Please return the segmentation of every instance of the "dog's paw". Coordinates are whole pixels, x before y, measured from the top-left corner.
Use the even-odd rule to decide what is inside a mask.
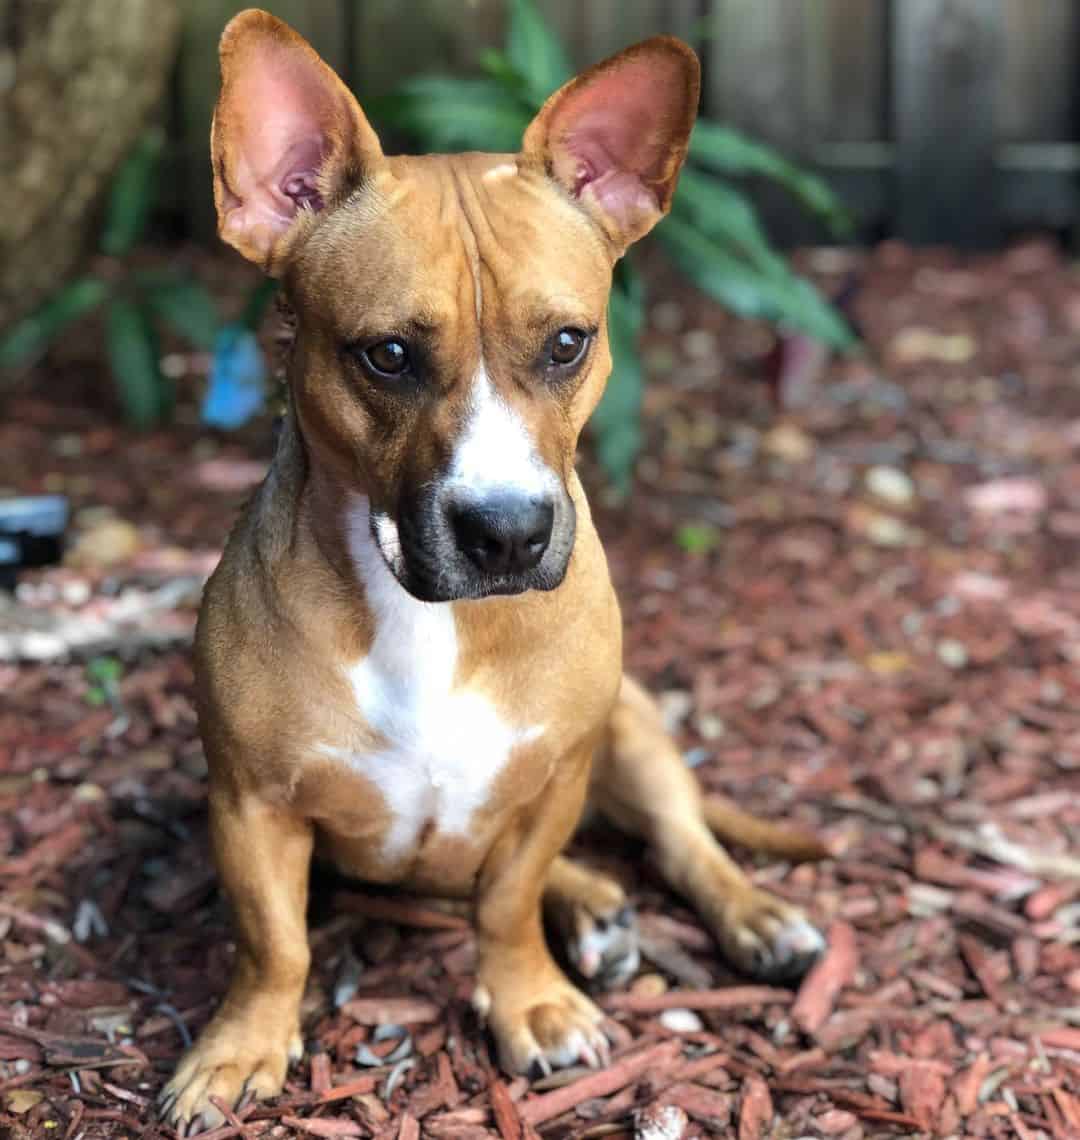
[[[506,987],[494,992],[482,984],[478,985],[473,1003],[479,1013],[487,1018],[497,1045],[500,1066],[509,1073],[524,1073],[534,1080],[555,1070],[583,1063],[595,1069],[610,1062],[610,1045],[601,1028],[603,1015],[593,1002],[553,970],[543,981],[525,979],[508,991]]]
[[[273,1097],[281,1092],[289,1063],[302,1057],[303,1047],[298,1031],[288,1034],[276,1044],[272,1029],[243,1022],[221,1022],[209,1026],[203,1035],[181,1060],[176,1072],[160,1095],[158,1105],[161,1118],[183,1136],[192,1136],[223,1124],[226,1118],[210,1098],[216,1098],[231,1108],[249,1100]]]
[[[568,962],[579,975],[598,988],[609,989],[625,984],[636,972],[641,963],[635,914],[631,905],[624,903],[596,909],[578,905],[563,931],[565,952]]]
[[[827,941],[798,908],[764,891],[754,889],[726,907],[721,927],[716,933],[727,958],[741,971],[760,981],[770,983],[792,983],[801,979],[820,957]]]
[[[572,869],[564,871],[556,889],[549,889],[544,898],[545,915],[551,934],[565,964],[578,976],[598,988],[613,988],[626,982],[637,970],[640,960],[635,914],[622,887],[611,877],[575,864]]]

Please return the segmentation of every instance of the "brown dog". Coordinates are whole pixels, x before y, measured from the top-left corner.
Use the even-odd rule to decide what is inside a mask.
[[[753,975],[795,978],[821,950],[822,938],[797,910],[749,884],[709,831],[792,855],[806,852],[794,837],[714,804],[706,806],[647,695],[622,674],[619,609],[574,465],[576,442],[611,369],[604,322],[613,263],[667,211],[696,112],[700,71],[692,50],[670,37],[648,40],[587,71],[551,97],[526,131],[520,154],[387,157],[351,93],[298,35],[272,16],[252,9],[235,17],[221,39],[222,85],[211,140],[221,236],[282,281],[298,323],[290,367],[291,409],[270,474],[244,514],[207,589],[197,637],[200,722],[210,769],[209,816],[220,879],[235,911],[238,951],[228,996],[163,1093],[163,1115],[179,1127],[214,1125],[222,1116],[209,1100],[274,1095],[301,1048],[299,1008],[310,961],[304,917],[313,853],[359,879],[474,900],[478,959],[476,998],[510,1072],[606,1059],[600,1012],[558,969],[545,942],[540,914],[546,909],[579,973],[608,982],[628,976],[638,959],[622,888],[560,855],[590,801],[603,815],[652,844],[666,879],[694,902],[730,960]]]

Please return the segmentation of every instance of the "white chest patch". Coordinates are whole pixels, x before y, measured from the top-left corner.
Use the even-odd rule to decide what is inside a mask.
[[[319,744],[317,750],[349,764],[377,786],[393,818],[383,846],[383,858],[392,862],[409,852],[427,824],[442,834],[466,834],[474,811],[484,803],[514,747],[539,738],[542,726],[520,728],[507,722],[483,694],[455,688],[458,648],[452,605],[423,603],[410,596],[392,576],[370,536],[368,500],[357,496],[351,503],[347,526],[350,552],[375,622],[375,635],[368,655],[348,668],[348,677],[362,718],[387,741],[383,752],[355,754],[339,746]]]

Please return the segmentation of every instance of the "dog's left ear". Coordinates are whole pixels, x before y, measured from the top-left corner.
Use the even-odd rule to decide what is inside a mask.
[[[697,111],[700,87],[700,64],[687,44],[672,37],[656,37],[635,45],[597,65],[565,84],[547,100],[524,134],[522,159],[539,164],[596,217],[619,253],[647,233],[669,209]]]

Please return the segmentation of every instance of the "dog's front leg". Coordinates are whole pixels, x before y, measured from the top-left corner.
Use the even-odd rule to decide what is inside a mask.
[[[544,938],[541,917],[541,898],[550,865],[575,828],[583,809],[591,751],[566,759],[543,794],[525,808],[499,839],[484,865],[476,901],[478,959],[475,1003],[479,1012],[487,1018],[498,1048],[500,1064],[508,1071],[535,1075],[583,1061],[594,1066],[607,1061],[608,1043],[599,1027],[603,1015],[596,1006],[569,982],[552,959]]]
[[[162,1095],[162,1116],[179,1130],[216,1127],[224,1118],[210,1100],[212,1095],[233,1106],[244,1096],[273,1096],[281,1091],[289,1060],[298,1059],[303,1049],[299,1031],[299,1008],[310,962],[306,930],[306,910],[312,842],[311,825],[282,809],[263,802],[250,792],[235,792],[212,786],[209,809],[212,841],[221,885],[233,907],[237,947],[230,987],[219,1010],[181,1062]]]

